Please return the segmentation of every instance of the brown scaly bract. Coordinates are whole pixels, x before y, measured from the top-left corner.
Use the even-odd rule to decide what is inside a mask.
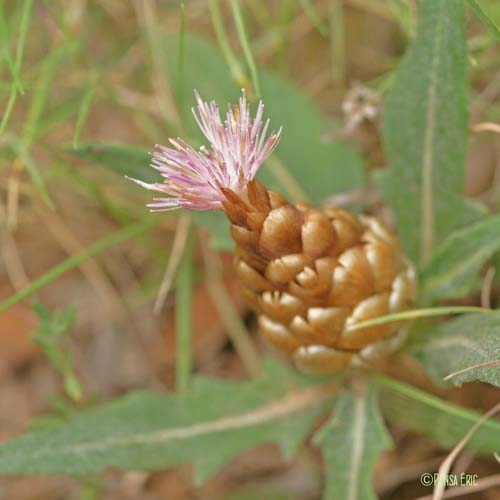
[[[297,366],[307,371],[320,372],[334,372],[350,364],[359,352],[369,355],[369,346],[394,335],[401,326],[393,323],[349,331],[349,327],[366,320],[407,309],[415,300],[415,278],[413,269],[402,254],[396,237],[375,218],[366,216],[357,216],[337,207],[315,208],[302,203],[291,205],[279,195],[268,190],[256,181],[249,182],[246,192],[238,195],[229,190],[223,190],[226,197],[223,207],[232,224],[230,233],[237,244],[236,257],[237,274],[249,303],[258,313],[260,330],[274,346],[292,356]]]
[[[282,131],[268,133],[269,120],[263,121],[263,103],[259,103],[255,118],[251,117],[245,93],[236,108],[229,107],[223,122],[216,102],[204,103],[196,93],[197,109],[193,113],[211,148],[196,150],[180,139],[170,140],[172,148],[162,146],[153,154],[152,167],[159,171],[165,181],[151,184],[132,179],[143,187],[169,196],[155,199],[150,206],[155,212],[180,208],[194,210],[222,209],[232,222],[231,232],[236,244],[236,269],[248,302],[258,312],[260,330],[274,346],[290,355],[302,370],[317,372],[335,372],[355,362],[372,357],[374,353],[395,347],[399,325],[392,323],[354,330],[353,326],[363,321],[404,310],[411,306],[415,297],[415,275],[412,267],[402,254],[396,237],[373,217],[357,216],[337,207],[315,208],[302,203],[294,205],[254,180],[257,170],[277,145]]]

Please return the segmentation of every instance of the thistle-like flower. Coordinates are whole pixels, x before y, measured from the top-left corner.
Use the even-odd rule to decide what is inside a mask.
[[[259,167],[272,151],[280,137],[281,131],[273,132],[266,138],[269,122],[262,122],[263,104],[259,104],[255,118],[251,118],[244,93],[234,110],[230,108],[223,123],[215,102],[205,103],[196,95],[198,103],[195,117],[212,148],[197,151],[180,139],[170,141],[175,149],[161,147],[153,156],[152,166],[166,179],[164,183],[148,184],[135,180],[146,188],[166,193],[173,197],[156,199],[149,207],[158,210],[167,210],[179,207],[196,210],[222,209],[231,222],[231,234],[236,244],[236,273],[248,303],[257,312],[260,331],[271,345],[290,356],[301,369],[314,372],[333,372],[398,346],[400,325],[392,323],[356,329],[357,324],[386,314],[401,311],[411,306],[415,298],[415,275],[412,267],[402,253],[397,238],[374,217],[354,215],[338,207],[315,208],[304,203],[291,204],[278,194],[268,190],[254,178]]]
[[[204,102],[196,91],[197,109],[192,110],[197,123],[208,141],[211,149],[203,147],[198,151],[180,138],[169,140],[173,148],[156,145],[157,151],[153,152],[151,165],[165,178],[164,183],[148,183],[135,179],[131,180],[148,189],[164,193],[171,197],[155,198],[153,203],[147,205],[154,211],[165,211],[181,207],[193,210],[207,210],[220,208],[225,198],[222,190],[227,189],[239,194],[255,176],[259,168],[276,146],[281,134],[281,128],[278,132],[272,131],[266,139],[270,120],[263,121],[264,104],[259,102],[255,118],[251,117],[245,93],[239,98],[239,105],[233,108],[229,107],[223,122],[216,101]]]

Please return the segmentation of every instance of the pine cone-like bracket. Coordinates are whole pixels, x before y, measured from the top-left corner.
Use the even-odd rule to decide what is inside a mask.
[[[358,323],[384,315],[409,309],[415,301],[416,290],[414,269],[402,253],[398,240],[380,221],[373,217],[355,215],[337,207],[315,208],[303,203],[292,205],[278,194],[268,190],[257,181],[250,181],[245,191],[237,194],[229,189],[223,189],[225,200],[221,203],[232,224],[231,234],[237,244],[236,257],[236,271],[249,305],[258,313],[260,331],[274,347],[291,356],[298,367],[305,371],[325,373],[335,372],[379,350],[393,349],[397,343],[401,324],[391,323],[359,329],[352,329]]]

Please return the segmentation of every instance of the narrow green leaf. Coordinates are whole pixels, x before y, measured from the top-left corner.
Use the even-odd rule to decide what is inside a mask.
[[[310,0],[299,0],[300,5],[311,22],[312,24],[321,35],[325,37],[327,36],[328,32],[327,26],[323,22],[320,16],[317,12],[314,6],[312,5]]]
[[[40,172],[39,166],[22,143],[15,141],[11,144],[13,150],[15,151],[21,161],[23,166],[31,178],[33,184],[40,194],[41,197],[44,202],[49,208],[53,209],[55,206],[47,189],[46,184]]]
[[[374,326],[399,321],[405,321],[423,318],[442,316],[454,314],[474,313],[491,314],[495,313],[490,309],[474,306],[442,306],[444,307],[439,307],[416,309],[383,315],[372,319],[353,324],[348,327],[348,331],[352,331]]]
[[[332,417],[318,432],[315,436],[315,443],[321,447],[325,462],[326,487],[323,496],[323,500],[335,500],[341,498],[347,500],[370,500],[376,498],[372,486],[373,467],[380,453],[392,446],[392,440],[384,424],[378,405],[377,392],[375,384],[370,384],[361,391],[354,390],[345,392],[338,397]]]
[[[437,326],[428,330],[423,338],[417,340],[415,345],[411,346],[411,351],[430,373],[437,382],[442,383],[445,377],[456,372],[464,372],[450,378],[450,382],[455,385],[460,385],[465,382],[479,380],[493,385],[500,386],[500,366],[487,366],[500,360],[500,313],[496,311],[491,314],[480,314],[466,315]],[[475,368],[479,365],[486,365]]]
[[[88,160],[105,167],[123,176],[127,176],[140,179],[146,182],[158,182],[162,179],[159,173],[155,170],[149,167],[150,159],[150,154],[146,148],[137,147],[123,144],[102,142],[83,142],[75,146],[69,145],[64,148],[66,152],[82,159]]]
[[[51,86],[56,71],[66,55],[76,47],[76,44],[69,44],[60,46],[49,54],[41,65],[41,68],[34,85],[34,90],[29,108],[27,112],[26,123],[23,129],[20,140],[12,144],[22,161],[22,163],[32,180],[35,187],[40,193],[43,200],[50,208],[54,208],[54,204],[50,197],[41,172],[37,163],[30,154],[30,148],[38,133],[39,124],[42,118],[43,112],[49,98]]]
[[[261,91],[258,71],[251,48],[249,39],[247,34],[243,17],[238,0],[230,0],[230,2],[237,31],[240,43],[243,49],[244,54],[251,76],[255,94],[257,98],[261,97]]]
[[[154,219],[152,218],[145,222],[142,222],[125,227],[118,231],[99,240],[80,252],[74,254],[34,280],[28,285],[4,301],[0,303],[0,312],[3,312],[19,302],[32,295],[39,289],[55,280],[68,271],[76,267],[82,262],[111,246],[121,241],[141,233],[153,225]]]
[[[376,378],[384,385],[381,395],[381,405],[386,418],[409,430],[430,436],[447,449],[455,446],[481,417],[479,413],[453,404],[402,382],[378,375]],[[487,419],[477,430],[467,444],[467,448],[485,455],[490,455],[500,449],[500,421],[495,419]]]
[[[389,166],[388,174],[380,178],[380,186],[395,213],[399,231],[407,254],[413,261],[423,263],[429,258],[434,247],[450,232],[478,218],[479,212],[476,205],[472,205],[462,197],[465,167],[465,151],[467,139],[467,86],[466,75],[467,55],[464,28],[464,6],[462,0],[422,0],[420,4],[419,23],[417,33],[396,73],[395,79],[386,99],[384,110],[384,138]]]
[[[178,54],[177,58],[178,62],[176,88],[176,95],[177,105],[182,118],[181,122],[184,121],[184,73],[184,49],[185,27],[185,10],[184,3],[182,0],[179,6],[179,16],[180,24],[179,33]]]
[[[225,28],[220,6],[220,0],[209,0],[209,7],[214,29],[220,49],[235,81],[239,86],[244,88],[248,86],[249,83],[241,64],[235,54],[230,42]]]
[[[69,153],[82,159],[88,160],[105,167],[122,176],[127,176],[149,182],[161,182],[162,178],[157,171],[149,166],[150,160],[150,154],[147,149],[138,147],[115,143],[88,142],[81,143],[76,147],[68,146],[64,149]],[[209,228],[212,234],[212,244],[214,248],[229,250],[234,249],[234,243],[230,236],[229,223],[225,215],[217,211],[210,212],[193,212],[192,217],[195,222]],[[134,186],[131,182],[122,178],[123,185]]]
[[[39,72],[33,86],[34,90],[31,100],[21,138],[21,144],[27,151],[31,146],[32,142],[36,139],[44,111],[50,98],[54,78],[59,67],[67,56],[78,48],[78,42],[75,41],[69,44],[64,44],[51,51],[41,64]]]
[[[14,61],[14,57],[11,53],[6,11],[4,7],[4,0],[0,0],[0,45],[1,53],[12,77],[12,83],[7,87],[14,91],[22,94],[24,90],[22,82]]]
[[[435,251],[420,273],[421,292],[425,298],[433,300],[460,297],[477,287],[477,272],[480,268],[494,253],[500,249],[500,215],[495,215],[456,231],[447,237]]]
[[[476,0],[468,0],[469,4],[475,12],[478,17],[479,17],[488,28],[493,35],[500,41],[500,27],[495,21],[487,12],[482,6],[480,1]]]
[[[276,442],[290,455],[303,441],[315,421],[331,404],[333,391],[331,383],[319,386],[316,379],[307,378],[277,364],[268,362],[264,376],[258,380],[245,382],[225,381],[200,377],[194,380],[190,393],[165,395],[143,392],[134,393],[97,408],[82,413],[66,423],[51,428],[33,432],[0,445],[0,473],[7,474],[23,473],[28,474],[85,474],[97,472],[109,467],[146,470],[163,468],[186,463],[194,463],[196,467],[196,480],[201,482],[214,473],[225,463],[243,450],[267,442]]]
[[[97,87],[97,75],[94,71],[86,85],[78,112],[75,128],[73,136],[73,147],[76,147],[78,144],[81,132],[84,125],[89,112],[94,94]]]
[[[28,30],[32,12],[33,0],[25,0],[22,6],[18,36],[17,37],[17,42],[15,58],[13,71],[15,75],[14,78],[15,82],[20,82],[20,72],[27,38]],[[14,84],[11,86],[11,90],[5,110],[4,109],[0,123],[0,136],[2,136],[5,130],[11,115],[18,93],[18,85]]]

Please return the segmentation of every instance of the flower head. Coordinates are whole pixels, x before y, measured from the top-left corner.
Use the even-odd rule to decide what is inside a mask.
[[[163,211],[181,207],[193,210],[206,210],[220,208],[225,197],[220,188],[227,188],[237,193],[242,191],[255,176],[259,167],[272,152],[279,140],[281,133],[281,129],[277,132],[272,131],[266,139],[269,126],[269,119],[263,122],[264,103],[259,102],[255,118],[251,117],[245,93],[240,97],[238,106],[229,107],[223,122],[216,101],[204,102],[196,91],[197,109],[193,109],[193,114],[198,125],[209,142],[211,149],[201,147],[198,151],[181,139],[168,139],[173,148],[156,145],[157,150],[152,154],[151,166],[160,172],[164,179],[163,183],[148,183],[135,179],[130,179],[148,189],[165,193],[171,197],[156,198],[148,206],[155,211]]]

